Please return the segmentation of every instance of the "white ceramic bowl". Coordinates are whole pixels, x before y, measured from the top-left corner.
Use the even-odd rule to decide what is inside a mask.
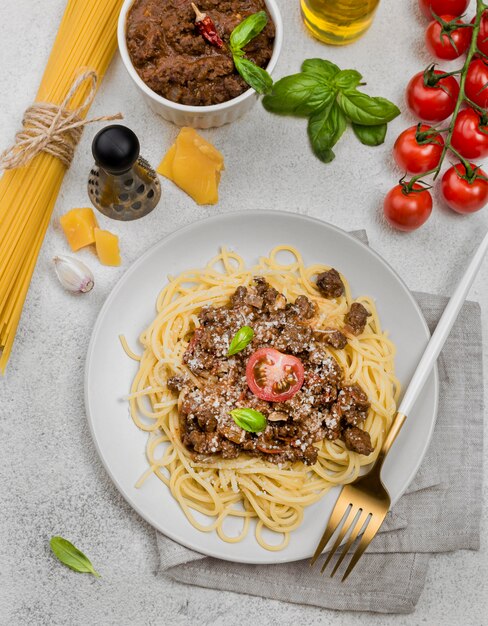
[[[220,104],[207,106],[190,106],[173,102],[157,94],[147,86],[137,73],[131,61],[127,46],[126,35],[126,27],[127,15],[132,5],[135,0],[125,0],[120,13],[118,27],[118,41],[120,53],[125,66],[129,74],[153,110],[167,120],[179,126],[190,126],[196,128],[206,128],[217,127],[235,121],[251,109],[259,97],[252,87],[236,98]],[[275,26],[276,33],[272,57],[266,69],[270,74],[274,70],[281,50],[283,38],[283,23],[276,0],[264,0]]]

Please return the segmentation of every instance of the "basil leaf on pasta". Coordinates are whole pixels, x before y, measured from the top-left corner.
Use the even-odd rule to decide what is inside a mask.
[[[237,332],[234,336],[229,346],[227,356],[231,356],[243,351],[252,340],[254,336],[254,332],[252,328],[248,326],[243,326]]]
[[[249,432],[257,433],[265,430],[267,423],[266,417],[260,412],[251,408],[241,408],[232,410],[230,413],[235,423],[241,428]]]

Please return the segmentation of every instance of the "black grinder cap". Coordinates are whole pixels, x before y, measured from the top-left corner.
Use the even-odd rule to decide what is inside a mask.
[[[120,175],[130,170],[136,162],[139,157],[140,151],[140,144],[138,138],[132,130],[122,125],[109,125],[98,132],[93,141],[92,146],[92,152],[97,165],[108,173],[114,175]]]

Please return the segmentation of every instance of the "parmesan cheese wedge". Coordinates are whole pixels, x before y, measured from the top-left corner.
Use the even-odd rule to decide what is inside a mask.
[[[224,168],[224,159],[222,154],[210,143],[203,138],[192,128],[183,127],[180,132],[174,144],[169,150],[158,168],[158,172],[172,181],[195,200],[199,205],[214,204],[218,203],[218,189],[220,181],[221,172]]]
[[[74,252],[95,242],[95,237],[94,230],[99,227],[94,213],[91,208],[74,208],[60,218],[60,223],[71,248]]]
[[[102,230],[97,227],[94,232],[95,238],[96,251],[101,264],[109,266],[121,266],[121,261],[118,237],[106,230]]]

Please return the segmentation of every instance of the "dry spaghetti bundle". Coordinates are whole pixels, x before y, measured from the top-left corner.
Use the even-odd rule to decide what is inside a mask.
[[[7,170],[0,182],[0,371],[4,372],[8,361],[27,292],[39,252],[63,178],[80,137],[86,114],[95,92],[97,84],[105,73],[116,48],[117,22],[122,0],[69,0],[34,105],[25,113],[22,132],[18,133],[16,146],[3,155],[1,166]]]

